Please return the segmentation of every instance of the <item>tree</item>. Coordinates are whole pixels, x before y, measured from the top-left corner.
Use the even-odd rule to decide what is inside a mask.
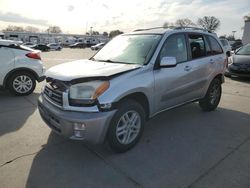
[[[109,35],[110,38],[114,38],[115,36],[125,33],[119,30],[114,30],[110,32]]]
[[[219,28],[220,24],[220,20],[217,18],[213,16],[209,17],[211,16],[205,16],[202,18],[198,18],[197,25],[201,26],[203,28],[213,32]]]
[[[36,33],[40,31],[38,28],[31,26],[26,26],[25,29],[26,32]]]
[[[232,41],[236,40],[235,39],[234,35],[232,34],[227,36],[227,40]]]
[[[50,33],[62,33],[62,31],[60,27],[58,26],[49,26],[49,27],[46,31]]]
[[[245,21],[250,21],[250,12],[249,14],[243,17]]]
[[[187,26],[185,27],[190,26],[194,26],[195,25],[191,20],[187,18],[182,18],[184,19],[178,19],[175,23],[176,26],[184,27]]]
[[[92,31],[92,35],[99,35],[99,32],[97,31]]]
[[[24,32],[25,31],[23,27],[19,26],[10,25],[8,26],[4,29],[2,30],[5,31],[9,31],[20,32]]]
[[[163,27],[167,28],[167,26],[168,28],[170,24],[168,23],[170,22],[165,21],[167,22],[164,22]]]
[[[103,36],[108,36],[108,33],[107,32],[103,32]]]

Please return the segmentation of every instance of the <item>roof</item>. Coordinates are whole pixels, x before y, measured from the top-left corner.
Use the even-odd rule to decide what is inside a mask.
[[[0,45],[6,45],[7,46],[13,44],[20,44],[23,42],[19,41],[8,40],[4,40],[0,39]]]

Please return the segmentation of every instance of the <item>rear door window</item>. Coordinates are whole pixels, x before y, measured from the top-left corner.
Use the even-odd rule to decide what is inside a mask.
[[[205,41],[202,35],[196,34],[189,34],[188,36],[189,46],[190,44],[191,55],[192,59],[195,59],[200,58],[206,56],[206,54]]]

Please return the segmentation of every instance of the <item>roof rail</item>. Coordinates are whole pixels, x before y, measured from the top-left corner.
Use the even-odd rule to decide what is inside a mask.
[[[211,31],[203,28],[197,27],[183,26],[179,26],[174,28],[175,29],[186,29],[199,30],[207,32],[212,33]]]
[[[166,27],[155,27],[151,28],[141,29],[134,30],[134,32],[139,31],[143,31],[155,29],[168,29],[168,28],[172,29],[176,28],[173,26],[170,26]]]
[[[207,32],[212,33],[212,32],[206,29],[201,28],[197,27],[182,26],[169,26],[167,27],[155,27],[151,28],[141,29],[134,30],[134,32],[139,31],[143,31],[155,29],[174,29],[178,30],[185,29],[195,30],[199,30]]]

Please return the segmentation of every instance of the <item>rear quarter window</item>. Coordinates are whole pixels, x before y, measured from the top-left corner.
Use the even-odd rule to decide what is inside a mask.
[[[223,49],[222,48],[218,42],[214,37],[210,36],[207,37],[210,44],[211,50],[213,55],[220,54],[224,53],[223,52]]]

